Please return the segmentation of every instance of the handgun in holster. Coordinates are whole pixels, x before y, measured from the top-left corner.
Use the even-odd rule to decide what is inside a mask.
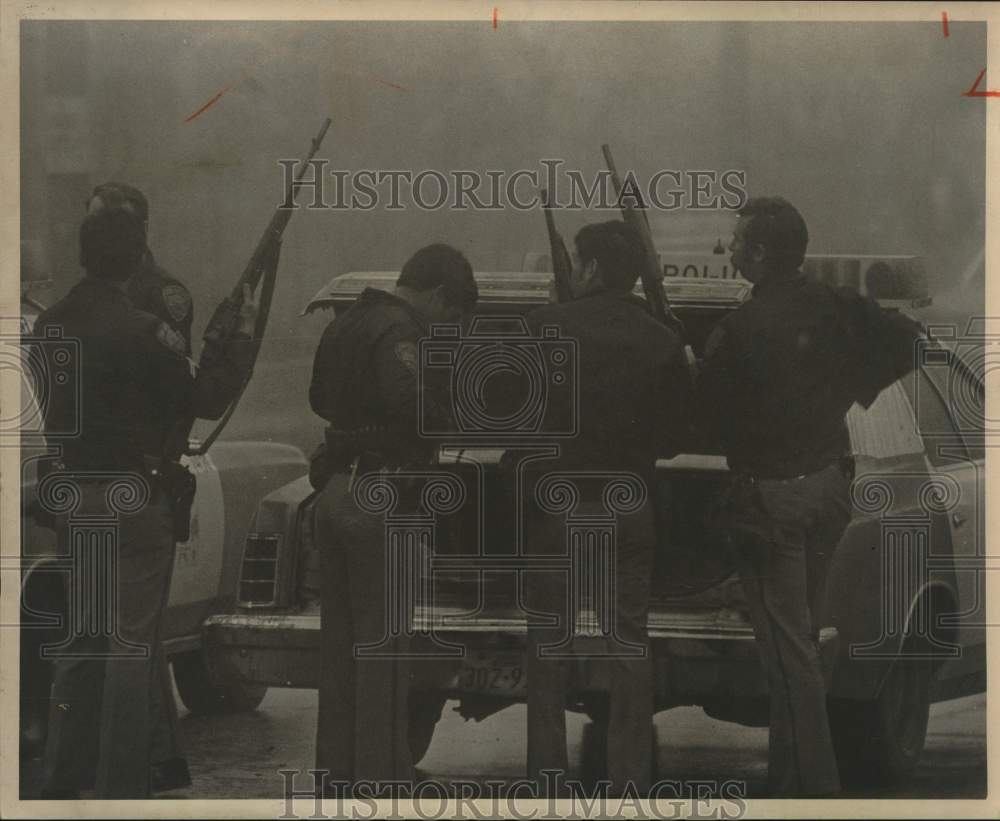
[[[146,465],[151,475],[158,483],[161,490],[169,499],[173,516],[173,537],[175,542],[187,542],[190,537],[190,518],[197,485],[196,477],[183,465],[178,462],[154,459],[146,457]]]

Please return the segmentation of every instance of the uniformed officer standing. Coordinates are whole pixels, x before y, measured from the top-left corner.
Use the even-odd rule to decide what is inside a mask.
[[[148,201],[141,191],[125,183],[107,182],[95,187],[87,204],[88,213],[93,214],[107,208],[121,208],[134,214],[141,222],[146,242],[141,263],[128,281],[126,293],[135,307],[159,318],[184,338],[186,356],[192,355],[193,300],[186,285],[157,264],[148,244]],[[235,334],[235,338],[218,340],[205,338],[199,358],[193,408],[198,418],[218,419],[237,394],[249,372],[247,338],[254,326],[243,322],[243,329]],[[187,437],[191,420],[182,420],[168,447],[168,459],[177,460],[187,447]],[[245,289],[242,313],[248,317],[256,317],[256,306]]]
[[[656,537],[653,512],[655,459],[674,456],[688,440],[692,386],[680,337],[653,317],[644,301],[632,293],[644,259],[640,239],[620,220],[584,226],[576,235],[571,278],[572,300],[539,308],[527,318],[538,335],[544,326],[557,326],[563,338],[576,340],[578,361],[578,436],[561,443],[558,458],[537,463],[534,474],[555,470],[605,473],[626,472],[638,476],[644,486],[645,502],[634,512],[617,519],[614,572],[615,636],[642,651],[642,655],[608,658],[610,685],[606,761],[612,788],[619,795],[629,782],[641,792],[650,788],[652,758],[653,676],[647,621]],[[543,785],[542,770],[567,771],[565,714],[567,659],[540,657],[540,645],[560,643],[572,628],[573,614],[566,614],[567,578],[563,571],[525,573],[528,608],[558,617],[557,627],[529,628],[527,652],[528,776]],[[525,522],[528,554],[553,554],[566,552],[566,520],[534,510]],[[603,510],[599,490],[581,483],[579,515]],[[556,417],[573,412],[569,407],[551,408]]]
[[[144,798],[150,796],[152,694],[160,618],[167,597],[173,561],[178,497],[164,453],[179,419],[212,411],[210,387],[228,382],[231,372],[246,373],[253,353],[251,336],[257,306],[249,299],[242,308],[240,333],[226,344],[226,355],[192,379],[183,336],[156,316],[136,309],[126,295],[128,279],[142,263],[146,248],[144,227],[135,214],[123,208],[104,208],[86,218],[80,232],[81,263],[87,274],[65,297],[38,317],[35,333],[43,338],[51,328],[79,341],[79,408],[65,401],[77,391],[56,392],[44,409],[46,430],[73,429],[66,416],[79,412],[79,436],[62,443],[61,459],[69,481],[80,474],[81,512],[102,510],[109,484],[99,474],[142,474],[151,487],[150,499],[137,513],[120,517],[118,531],[116,632],[125,641],[150,648],[146,659],[91,656],[56,660],[42,798],[74,798],[84,786],[95,761],[97,798]],[[85,651],[106,650],[106,639],[97,637]],[[58,533],[66,549],[66,531]]]
[[[698,381],[699,408],[720,441],[734,476],[724,515],[738,548],[739,568],[770,692],[769,789],[773,796],[824,796],[838,793],[840,786],[827,715],[823,679],[818,652],[818,608],[829,561],[851,517],[850,487],[854,468],[845,416],[854,401],[869,407],[879,392],[913,367],[918,324],[854,292],[810,281],[800,271],[808,240],[807,228],[796,208],[781,198],[752,198],[741,210],[730,247],[734,267],[754,285],[751,299],[719,324],[708,339]]]
[[[186,286],[157,263],[148,244],[149,207],[147,197],[138,189],[125,183],[110,181],[95,187],[86,205],[88,214],[95,214],[105,209],[121,208],[134,214],[142,225],[147,244],[141,263],[128,281],[126,294],[135,307],[159,318],[183,338],[186,357],[192,354],[193,300]],[[154,791],[190,786],[190,773],[178,741],[176,709],[167,660],[162,652],[157,652],[157,674],[162,684],[153,694],[153,759],[152,781]],[[247,373],[247,351],[232,351],[233,346],[245,346],[245,341],[231,340],[220,343],[206,338],[200,357],[196,401],[192,406],[202,418],[217,419],[238,392]],[[168,434],[162,455],[167,463],[176,464],[184,453],[194,417],[188,414],[177,419],[176,427]],[[175,468],[175,474],[183,480],[183,474]]]
[[[324,473],[313,482],[323,488],[315,509],[316,539],[324,551],[321,614],[321,664],[316,752],[317,769],[329,771],[331,781],[412,779],[412,761],[407,741],[408,666],[402,658],[355,658],[355,645],[377,643],[390,634],[386,620],[387,600],[385,526],[381,517],[361,512],[352,495],[352,476],[410,466],[426,470],[434,454],[433,445],[419,439],[417,402],[422,402],[426,413],[441,415],[435,426],[448,420],[447,406],[431,396],[418,396],[417,343],[432,323],[456,322],[473,308],[479,295],[471,267],[459,250],[437,243],[418,250],[404,265],[393,293],[367,288],[355,303],[327,327],[316,351],[309,394],[311,409],[329,423]],[[394,647],[406,649],[401,639]]]

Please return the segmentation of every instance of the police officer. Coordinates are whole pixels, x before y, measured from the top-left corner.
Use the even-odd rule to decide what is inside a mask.
[[[607,775],[615,792],[621,794],[630,782],[640,793],[650,788],[654,693],[647,620],[656,536],[653,511],[655,459],[674,456],[688,439],[692,385],[680,338],[651,315],[644,300],[632,294],[644,258],[641,243],[634,231],[620,220],[584,226],[576,235],[571,278],[572,301],[545,306],[529,314],[529,323],[538,336],[546,326],[557,326],[562,338],[576,340],[578,363],[578,400],[550,391],[550,417],[568,422],[574,412],[578,418],[578,434],[570,440],[559,440],[559,457],[536,463],[532,479],[552,470],[590,474],[629,473],[639,478],[645,500],[632,514],[619,516],[616,523],[613,642],[609,642],[610,691],[607,706]],[[528,718],[527,760],[528,776],[544,786],[543,770],[567,771],[565,714],[567,659],[539,654],[543,645],[556,645],[568,638],[575,614],[566,612],[567,578],[563,571],[525,573],[528,609],[560,620],[555,627],[529,626],[527,654]],[[526,531],[529,555],[566,553],[566,519],[529,508]],[[578,515],[602,512],[601,488],[580,480]]]
[[[106,208],[120,208],[131,212],[140,220],[146,241],[145,250],[140,264],[128,281],[127,294],[134,306],[156,316],[183,338],[187,357],[192,353],[191,333],[193,318],[193,302],[187,287],[157,264],[148,245],[148,202],[144,194],[135,187],[119,182],[107,182],[95,187],[87,204],[88,214],[94,214]],[[253,326],[243,322],[244,331],[238,331],[233,338],[218,340],[206,338],[199,358],[195,388],[194,409],[198,418],[217,419],[236,395],[249,373],[250,361],[247,340]],[[177,460],[186,449],[190,418],[185,425],[183,420],[169,443],[169,459]],[[246,287],[241,311],[244,317],[256,317],[257,307]]]
[[[148,244],[149,207],[147,198],[139,189],[125,183],[110,181],[96,186],[86,204],[88,215],[107,209],[121,208],[135,215],[142,225],[146,247],[140,264],[128,281],[126,294],[135,307],[159,318],[182,337],[186,356],[192,353],[193,300],[186,286],[157,264]],[[247,373],[247,351],[232,349],[246,345],[245,341],[237,339],[220,341],[205,340],[200,359],[195,406],[203,418],[217,419],[238,392]],[[154,692],[153,789],[159,791],[189,786],[191,782],[187,763],[179,748],[176,711],[166,658],[158,652],[157,666],[162,686]],[[176,464],[185,451],[193,416],[181,416],[165,443],[163,457],[168,464]],[[175,467],[174,474],[183,480],[185,475]]]
[[[132,212],[141,221],[147,240],[146,248],[140,265],[129,281],[127,291],[129,298],[136,307],[158,317],[183,336],[187,347],[187,355],[191,354],[191,331],[193,319],[193,303],[187,287],[157,264],[148,245],[148,227],[149,213],[148,200],[140,190],[124,183],[110,181],[96,186],[86,204],[88,214],[93,214],[105,208],[123,208]]]
[[[311,408],[329,424],[323,470],[314,472],[314,482],[322,488],[315,510],[316,537],[324,552],[321,614],[321,664],[316,752],[317,769],[329,771],[331,781],[412,779],[412,761],[407,741],[408,668],[403,658],[355,658],[354,649],[359,644],[378,643],[388,635],[385,537],[383,519],[360,510],[352,496],[353,478],[378,470],[392,471],[407,466],[428,468],[434,449],[418,437],[418,402],[423,402],[425,413],[440,415],[434,426],[448,421],[447,405],[438,396],[418,396],[417,343],[435,322],[455,322],[473,308],[479,295],[470,264],[459,251],[442,243],[421,248],[405,263],[393,293],[367,288],[357,302],[325,328],[315,356],[309,395]],[[396,641],[394,649],[405,650],[404,640]]]
[[[227,345],[228,359],[218,359],[215,372],[204,370],[192,379],[184,336],[156,316],[136,309],[126,295],[129,278],[141,264],[146,250],[144,226],[134,213],[121,207],[101,209],[85,218],[80,234],[81,263],[87,274],[66,296],[38,317],[35,333],[42,338],[51,328],[79,341],[80,360],[78,391],[55,392],[45,408],[46,430],[67,430],[69,414],[79,413],[79,436],[62,443],[61,461],[69,479],[85,474],[79,481],[83,512],[100,512],[109,487],[99,474],[141,474],[150,487],[150,497],[138,512],[120,517],[118,529],[116,635],[126,642],[149,649],[145,658],[103,658],[92,653],[106,650],[107,637],[82,641],[91,656],[56,660],[48,741],[45,756],[43,798],[74,798],[84,786],[95,760],[97,798],[145,798],[151,794],[151,735],[155,719],[152,705],[160,619],[169,589],[178,501],[164,458],[166,443],[181,418],[207,410],[199,381],[215,384],[226,379],[223,370],[248,369],[256,307],[251,300],[244,305],[238,337]],[[79,391],[79,407],[67,400]],[[65,543],[66,531],[61,527],[59,536]]]
[[[708,338],[698,381],[699,409],[721,444],[734,478],[725,503],[724,518],[736,544],[739,568],[770,692],[769,789],[773,796],[824,796],[838,793],[840,786],[829,727],[818,647],[818,610],[828,563],[851,517],[850,487],[854,469],[845,414],[856,400],[867,408],[881,390],[913,368],[913,344],[920,326],[901,314],[886,311],[856,292],[810,281],[800,271],[809,237],[805,223],[793,205],[780,198],[754,198],[741,209],[730,248],[733,266],[754,284],[751,299],[717,325]]]

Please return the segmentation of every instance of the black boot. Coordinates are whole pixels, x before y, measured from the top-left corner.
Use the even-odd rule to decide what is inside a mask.
[[[154,793],[190,787],[192,783],[189,769],[186,759],[182,757],[175,757],[151,764],[151,788]]]

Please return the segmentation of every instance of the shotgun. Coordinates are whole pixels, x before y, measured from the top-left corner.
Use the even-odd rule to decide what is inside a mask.
[[[640,277],[646,297],[653,316],[679,333],[683,337],[683,325],[672,311],[668,299],[662,286],[662,272],[657,254],[642,201],[638,191],[635,192],[639,207],[625,201],[622,195],[623,187],[608,144],[602,144],[602,150],[621,209],[624,222],[635,230],[643,246],[645,262],[640,272]]]
[[[544,215],[548,234],[557,301],[561,303],[569,301],[573,298],[570,282],[572,263],[564,242],[556,228],[547,189],[543,189],[541,192]]]

